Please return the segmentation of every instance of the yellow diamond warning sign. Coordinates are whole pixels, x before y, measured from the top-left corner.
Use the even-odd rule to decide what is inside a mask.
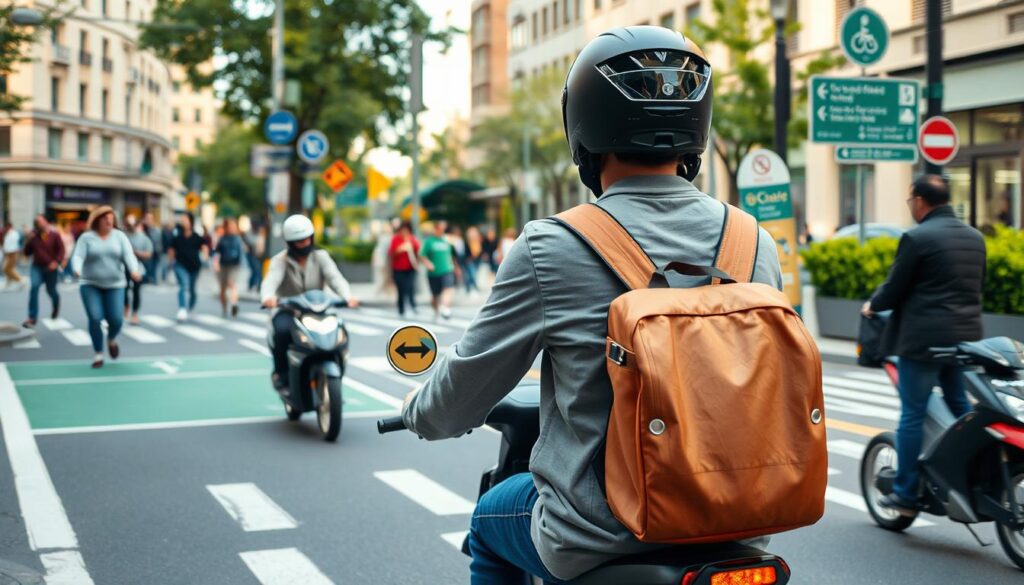
[[[429,370],[436,360],[438,344],[436,338],[433,333],[422,327],[414,325],[408,325],[398,329],[392,334],[388,343],[387,352],[388,361],[396,371],[409,376],[419,375]]]

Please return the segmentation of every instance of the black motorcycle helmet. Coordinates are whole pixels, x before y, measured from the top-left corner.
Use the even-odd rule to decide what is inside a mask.
[[[598,196],[602,193],[600,181],[600,155],[613,153],[648,154],[655,158],[675,155],[680,160],[678,174],[690,181],[696,176],[700,167],[700,155],[706,150],[712,115],[712,97],[711,68],[701,48],[678,32],[658,26],[633,26],[611,30],[600,35],[586,45],[569,70],[562,98],[563,122],[574,162],[578,167],[582,182]]]

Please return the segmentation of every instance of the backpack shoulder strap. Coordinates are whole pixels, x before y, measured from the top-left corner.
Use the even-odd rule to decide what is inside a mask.
[[[759,230],[757,221],[752,215],[731,205],[725,204],[725,219],[722,233],[715,259],[715,267],[729,275],[737,282],[751,283],[755,270],[759,239]]]
[[[556,221],[564,225],[574,232],[598,254],[605,263],[629,289],[641,289],[647,287],[656,268],[654,264],[634,239],[612,216],[596,204],[588,203],[580,205],[551,217]]]

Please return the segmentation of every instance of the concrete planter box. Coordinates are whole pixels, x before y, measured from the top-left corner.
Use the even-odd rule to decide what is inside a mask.
[[[820,336],[844,339],[856,340],[860,321],[860,309],[864,302],[863,300],[854,300],[817,296],[816,301],[816,307]],[[983,333],[986,338],[1004,336],[1019,340],[1024,341],[1024,315],[1011,315],[983,313]]]
[[[1017,340],[1024,341],[1024,315],[1015,315],[982,313],[984,337],[992,337],[1005,336]]]
[[[371,263],[354,263],[342,261],[336,261],[339,268],[346,279],[351,283],[373,283],[373,269]]]
[[[860,319],[860,309],[865,301],[828,297],[816,296],[816,309],[820,336],[835,338],[855,340],[857,337]]]

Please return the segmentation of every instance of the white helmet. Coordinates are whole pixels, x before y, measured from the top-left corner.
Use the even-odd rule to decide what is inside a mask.
[[[287,218],[283,224],[283,239],[287,242],[295,242],[314,236],[314,228],[310,219],[300,213]]]

